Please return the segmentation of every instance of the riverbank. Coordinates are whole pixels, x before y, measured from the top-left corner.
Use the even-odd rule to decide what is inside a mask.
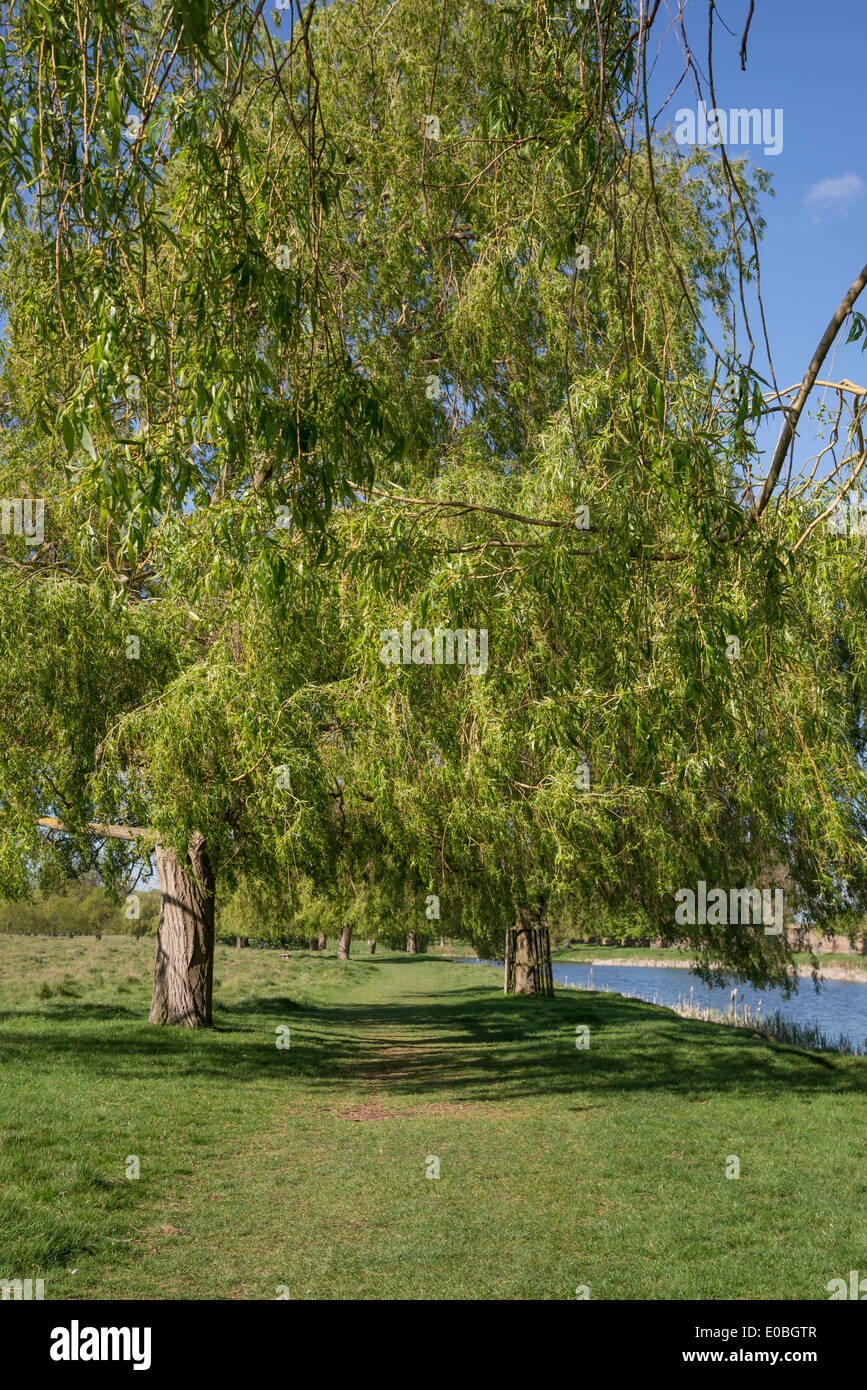
[[[722,1024],[756,1029],[768,1038],[812,1051],[833,1051],[848,1055],[867,1055],[867,983],[849,978],[793,982],[790,992],[769,987],[760,989],[743,982],[735,986],[706,983],[687,969],[689,962],[680,962],[674,969],[671,962],[642,963],[639,951],[626,963],[613,956],[603,960],[553,960],[553,985],[591,993],[613,993],[668,1008],[685,1017]],[[475,957],[474,961],[502,975],[503,963]]]
[[[586,955],[576,956],[558,953],[552,957],[559,963],[570,963],[600,966],[615,966],[656,967],[689,970],[694,968],[691,959],[681,957],[675,958],[649,955],[645,950],[628,956],[623,954],[607,956]],[[847,965],[845,957],[840,960],[821,965],[818,978],[822,980],[838,980],[867,983],[867,968],[860,964]],[[812,971],[808,964],[800,963],[796,967],[799,978],[812,979]]]

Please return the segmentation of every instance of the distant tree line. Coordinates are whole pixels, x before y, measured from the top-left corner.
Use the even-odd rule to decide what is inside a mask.
[[[155,934],[158,926],[160,899],[159,891],[143,891],[129,894],[122,903],[110,901],[97,873],[90,872],[69,885],[64,893],[36,894],[28,901],[0,903],[0,934],[54,935],[130,935],[138,937]]]

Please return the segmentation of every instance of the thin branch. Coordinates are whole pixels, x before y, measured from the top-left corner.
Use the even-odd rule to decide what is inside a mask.
[[[559,521],[532,517],[494,507],[466,502],[459,499],[436,499],[389,495],[387,501],[402,502],[417,505],[421,505],[429,509],[450,507],[469,512],[478,512],[496,516],[530,525],[559,529],[573,525],[571,520]]]
[[[740,65],[742,71],[746,71],[747,47],[748,36],[751,23],[753,17],[755,0],[750,0],[750,6],[747,18],[744,32],[742,37],[740,51]]]
[[[841,327],[867,282],[867,265],[865,265],[836,310],[825,331],[804,377],[799,391],[788,413],[778,441],[769,472],[755,510],[755,517],[760,516],[768,504],[775,488],[801,413],[827,354]]]

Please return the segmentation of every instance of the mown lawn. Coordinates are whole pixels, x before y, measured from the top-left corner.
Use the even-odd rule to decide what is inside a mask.
[[[327,956],[218,948],[216,1029],[201,1034],[155,1029],[146,1024],[153,941],[0,938],[0,1277],[45,1278],[45,1298],[265,1298],[349,1298],[572,1299],[583,1284],[593,1299],[827,1298],[827,1280],[867,1268],[865,1135],[867,1059],[798,1052],[738,1030],[690,1021],[637,1001],[561,990],[554,1001],[503,998],[500,974],[485,967],[360,950],[346,966]],[[590,1049],[575,1047],[577,1025],[590,1026]],[[740,1157],[740,1179],[725,1178],[728,1156]],[[425,1177],[428,1156],[439,1158],[440,1179]],[[127,1157],[138,1156],[141,1177],[126,1178]],[[291,1046],[277,1048],[277,1028],[289,1025]]]

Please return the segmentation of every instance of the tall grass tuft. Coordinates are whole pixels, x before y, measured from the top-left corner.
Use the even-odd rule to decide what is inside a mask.
[[[841,1035],[836,1039],[826,1034],[815,1019],[801,1022],[790,1019],[778,1009],[769,1014],[761,1014],[761,999],[755,1008],[745,1002],[738,1008],[736,989],[732,991],[730,1008],[723,1011],[696,1004],[691,997],[679,996],[672,1008],[683,1017],[728,1024],[753,1030],[770,1039],[816,1051],[834,1051],[847,1055],[867,1055],[867,1039],[861,1044],[854,1044],[847,1035]]]

